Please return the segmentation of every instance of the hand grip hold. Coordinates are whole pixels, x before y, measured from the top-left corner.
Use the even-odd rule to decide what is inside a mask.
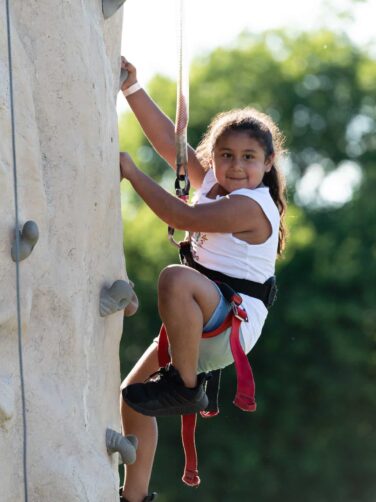
[[[25,259],[30,255],[38,240],[39,236],[39,230],[37,224],[33,221],[29,220],[23,225],[22,231],[18,230],[19,232],[19,248],[18,261],[17,259],[16,238],[12,244],[11,253],[11,257],[14,262],[21,261]]]
[[[123,4],[126,0],[102,0],[102,10],[104,18],[107,19],[113,15]]]
[[[110,288],[103,287],[100,294],[100,314],[102,318],[123,309],[131,302],[133,295],[133,289],[131,285],[127,282],[123,280],[116,280]]]
[[[124,464],[128,465],[134,463],[136,459],[136,452],[138,445],[138,441],[136,436],[132,435],[124,436],[117,432],[107,427],[106,432],[106,446],[109,454],[112,454],[118,452],[122,459]]]

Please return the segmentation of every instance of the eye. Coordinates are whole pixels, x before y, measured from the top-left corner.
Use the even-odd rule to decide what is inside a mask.
[[[232,154],[228,152],[223,152],[222,154],[222,158],[228,159],[232,158]]]
[[[255,157],[252,154],[248,153],[246,155],[245,153],[243,157],[244,159],[245,160],[251,160]]]

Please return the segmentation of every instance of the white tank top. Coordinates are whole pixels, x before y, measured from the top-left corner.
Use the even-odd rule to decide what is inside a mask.
[[[270,195],[268,186],[254,189],[239,189],[234,191],[229,195],[240,195],[249,197],[257,202],[270,222],[272,229],[270,237],[263,244],[251,244],[239,239],[230,233],[214,233],[194,232],[191,237],[193,259],[207,268],[218,271],[233,277],[251,280],[256,282],[263,283],[274,274],[277,252],[280,217],[277,207]],[[268,312],[262,301],[242,294],[243,305],[247,311],[249,319],[248,323],[243,322],[241,332],[247,354],[251,350],[259,337]],[[193,200],[193,204],[207,203],[214,202],[214,199],[207,198],[207,194],[217,182],[213,171],[209,169],[200,188],[196,192]],[[217,196],[217,200],[223,196]]]

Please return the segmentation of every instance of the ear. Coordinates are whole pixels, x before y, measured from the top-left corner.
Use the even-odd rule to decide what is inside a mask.
[[[275,157],[275,153],[272,153],[266,158],[265,163],[265,172],[270,172],[271,169],[274,163]]]

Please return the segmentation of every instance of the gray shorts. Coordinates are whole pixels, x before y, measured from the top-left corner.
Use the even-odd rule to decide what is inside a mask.
[[[217,336],[210,338],[202,338],[200,342],[199,358],[198,363],[198,373],[210,371],[226,367],[234,362],[230,345],[230,336],[231,328],[229,327]],[[216,284],[214,283],[217,288],[220,295],[220,299],[216,308],[211,317],[204,327],[204,332],[212,331],[217,328],[222,324],[230,310],[231,307]],[[244,350],[245,346],[242,335],[240,332],[240,342]]]

